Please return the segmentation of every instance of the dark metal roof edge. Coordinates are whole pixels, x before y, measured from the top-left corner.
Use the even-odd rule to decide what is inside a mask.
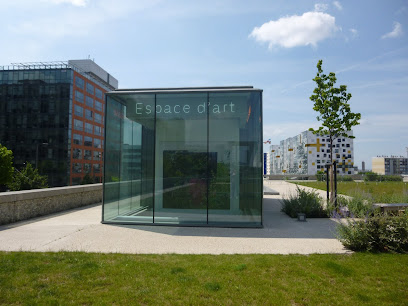
[[[253,86],[230,86],[226,87],[192,87],[170,88],[153,88],[131,89],[119,89],[112,91],[106,94],[115,94],[136,93],[166,93],[189,92],[222,92],[255,91],[264,91],[261,89],[253,88]]]

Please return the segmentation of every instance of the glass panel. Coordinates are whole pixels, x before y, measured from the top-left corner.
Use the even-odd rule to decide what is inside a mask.
[[[155,223],[178,224],[207,224],[207,112],[207,93],[184,93],[182,94],[156,94],[156,136],[155,169]],[[140,111],[144,112],[143,105]]]
[[[153,192],[154,146],[154,114],[153,110],[155,105],[154,94],[150,95],[119,95],[107,98],[107,118],[105,146],[105,169],[104,194],[109,197],[104,209],[104,221],[128,223],[153,223],[153,202],[154,196]],[[151,111],[140,113],[137,107],[142,104]]]
[[[217,225],[244,226],[261,226],[262,194],[262,170],[261,107],[260,92],[243,92],[241,93],[209,93],[209,158],[210,162],[209,203],[209,224]]]

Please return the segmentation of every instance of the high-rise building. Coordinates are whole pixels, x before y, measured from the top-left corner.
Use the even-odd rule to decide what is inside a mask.
[[[49,186],[75,185],[80,183],[87,173],[98,182],[102,177],[105,100],[104,96],[107,91],[117,89],[118,81],[93,61],[87,60],[70,60],[66,62],[36,63],[15,63],[8,66],[0,66],[0,143],[13,151],[14,159],[14,166],[19,170],[28,161],[38,168],[40,173],[48,176],[48,182]]]
[[[353,139],[348,137],[339,137],[334,140],[332,149],[330,146],[329,136],[324,135],[322,136],[313,134],[311,131],[304,131],[298,135],[281,141],[279,145],[270,145],[271,174],[287,174],[314,175],[319,171],[323,171],[326,164],[330,163],[331,159],[331,154],[333,154],[333,159],[337,164],[337,173],[341,175],[348,174],[354,174],[354,164]],[[348,133],[352,137],[352,131]]]
[[[403,174],[408,175],[408,158],[401,156],[390,156],[392,157],[384,156],[372,157],[372,172],[382,175],[399,175]]]

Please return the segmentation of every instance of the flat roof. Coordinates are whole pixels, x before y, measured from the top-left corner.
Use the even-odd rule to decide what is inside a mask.
[[[252,86],[220,86],[216,87],[186,87],[164,88],[150,88],[128,89],[119,89],[112,91],[106,94],[112,94],[133,93],[159,93],[182,92],[195,92],[210,91],[214,92],[221,91],[263,91],[262,89],[257,89]]]

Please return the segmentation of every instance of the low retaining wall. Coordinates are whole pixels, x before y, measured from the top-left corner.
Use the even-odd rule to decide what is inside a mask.
[[[40,189],[10,192],[0,193],[0,225],[11,223],[35,217],[41,216],[66,210],[79,207],[101,202],[102,200],[102,184],[85,185],[63,187]]]

